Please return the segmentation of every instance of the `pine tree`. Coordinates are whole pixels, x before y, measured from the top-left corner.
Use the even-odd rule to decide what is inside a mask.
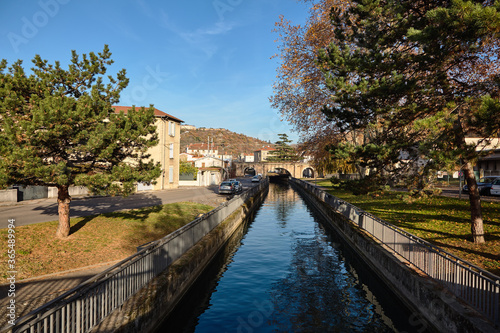
[[[352,2],[347,11],[333,8],[331,14],[336,41],[319,55],[319,65],[323,67],[327,86],[330,91],[331,99],[323,112],[343,131],[363,130],[369,139],[360,145],[337,145],[331,150],[344,151],[353,160],[361,160],[385,176],[411,172],[422,179],[445,165],[456,162],[464,172],[470,191],[471,217],[471,230],[475,244],[485,242],[480,200],[472,165],[482,154],[477,148],[485,142],[468,143],[465,136],[472,134],[485,139],[499,137],[500,120],[498,116],[500,89],[500,65],[498,61],[500,18],[499,1],[416,1],[364,0]],[[415,165],[417,161],[425,161],[424,165]]]
[[[266,160],[272,162],[276,161],[285,162],[287,161],[292,162],[299,160],[294,148],[289,145],[292,141],[288,137],[287,133],[279,134],[278,135],[280,139],[275,142],[274,151],[271,151]]]
[[[59,223],[56,235],[62,239],[70,234],[69,215],[70,203],[69,186],[87,186],[93,192],[128,195],[134,191],[136,182],[151,182],[160,175],[160,166],[148,160],[147,149],[157,144],[157,139],[153,107],[129,110],[127,114],[116,114],[111,106],[119,101],[120,92],[128,85],[125,69],[120,70],[114,79],[111,75],[106,77],[107,67],[113,63],[109,49],[105,46],[102,53],[83,54],[81,60],[74,50],[68,69],[63,69],[57,61],[53,66],[37,54],[33,60],[34,66],[29,74],[22,68],[22,61],[17,61],[7,69],[7,60],[0,62],[0,187],[15,184],[53,186],[58,188]]]

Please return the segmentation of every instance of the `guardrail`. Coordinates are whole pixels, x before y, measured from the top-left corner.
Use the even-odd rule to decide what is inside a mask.
[[[4,332],[24,332],[51,333],[55,332],[78,333],[89,332],[113,311],[122,305],[128,298],[136,293],[152,279],[167,268],[171,264],[249,199],[268,185],[268,180],[264,179],[260,184],[234,197],[213,210],[196,219],[172,233],[157,241],[152,242],[133,255],[60,296],[17,320],[14,326],[1,331]]]
[[[500,277],[467,262],[443,250],[420,238],[374,216],[347,202],[327,193],[316,186],[298,179],[293,179],[294,182],[298,183],[322,201],[369,233],[418,268],[436,280],[441,282],[458,297],[483,314],[497,326],[500,326]]]

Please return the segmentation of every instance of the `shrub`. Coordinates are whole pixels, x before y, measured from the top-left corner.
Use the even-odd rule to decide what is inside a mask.
[[[388,188],[380,177],[373,175],[361,179],[351,180],[343,180],[336,178],[332,178],[330,179],[332,186],[341,189],[348,191],[356,195],[364,195],[369,193],[382,192],[386,191]]]

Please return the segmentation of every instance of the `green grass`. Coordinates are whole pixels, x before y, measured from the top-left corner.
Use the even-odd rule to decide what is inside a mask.
[[[441,196],[433,196],[408,203],[402,200],[403,192],[389,191],[365,195],[356,196],[346,191],[333,188],[329,181],[321,181],[316,184],[327,188],[327,192],[352,204],[376,216],[440,247],[447,251],[497,275],[500,275],[500,202],[482,202],[482,210],[486,244],[473,244],[471,232],[469,201]]]
[[[191,221],[199,215],[212,210],[212,206],[189,202],[181,202],[146,208],[79,218],[71,219],[71,235],[66,239],[62,240],[54,237],[58,222],[56,221],[16,227],[15,239],[17,280],[23,279],[91,265],[123,259],[135,253],[138,246],[160,238],[176,230]],[[3,274],[0,283],[6,282],[5,272],[12,270],[7,267],[7,251],[2,251],[0,266],[0,270]],[[0,229],[1,244],[7,244],[8,234],[7,229]]]

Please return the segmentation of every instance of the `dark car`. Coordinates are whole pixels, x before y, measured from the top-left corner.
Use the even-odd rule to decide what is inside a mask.
[[[486,176],[481,178],[480,178],[477,183],[478,188],[480,196],[481,195],[491,195],[490,191],[493,181],[500,178],[500,176]],[[467,183],[462,188],[463,192],[467,193],[469,192]]]
[[[235,187],[235,192],[238,193],[242,191],[243,190],[243,186],[241,182],[235,179],[229,179],[226,181],[233,183]]]

